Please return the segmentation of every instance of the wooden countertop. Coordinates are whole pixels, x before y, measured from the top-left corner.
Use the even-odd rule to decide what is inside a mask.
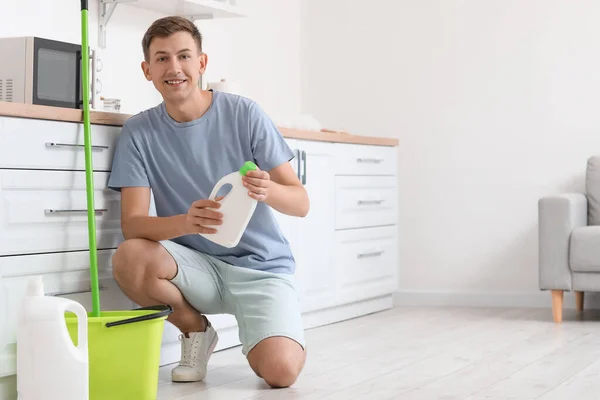
[[[83,111],[75,109],[44,106],[5,102],[0,102],[0,115],[5,116],[73,122],[83,122]],[[302,130],[280,127],[279,129],[282,135],[287,138],[340,143],[365,144],[369,145],[390,146],[398,146],[398,140],[393,138],[362,136],[341,132],[333,132],[311,131]],[[131,115],[122,113],[114,113],[99,111],[90,111],[91,124],[97,124],[118,126],[122,126]]]

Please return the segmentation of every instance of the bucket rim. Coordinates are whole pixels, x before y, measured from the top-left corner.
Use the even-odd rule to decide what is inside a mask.
[[[120,310],[102,311],[99,316],[91,316],[92,312],[88,313],[88,322],[101,322],[104,326],[108,328],[116,326],[129,324],[133,323],[164,319],[173,312],[173,308],[169,305],[158,305],[152,306],[142,307],[130,310]],[[77,320],[77,316],[73,315],[65,315],[65,320],[68,322],[75,320]],[[128,315],[124,315],[121,313],[129,313]],[[135,315],[136,312],[141,312],[137,315]],[[132,318],[131,313],[135,314]]]

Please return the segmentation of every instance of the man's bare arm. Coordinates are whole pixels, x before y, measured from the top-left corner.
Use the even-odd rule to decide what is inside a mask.
[[[293,216],[304,217],[308,214],[310,207],[310,201],[306,190],[298,178],[289,162],[286,162],[272,169],[268,172],[259,170],[250,171],[243,178],[244,184],[249,190],[249,195],[257,200],[262,201],[281,213]]]
[[[187,213],[168,217],[157,217],[148,215],[150,203],[150,187],[123,187],[121,191],[121,225],[125,239],[140,238],[156,241],[167,240],[193,233],[216,233],[216,229],[210,226],[221,225],[222,213],[208,208],[218,209],[221,205],[215,201],[205,200],[199,200],[193,203]]]

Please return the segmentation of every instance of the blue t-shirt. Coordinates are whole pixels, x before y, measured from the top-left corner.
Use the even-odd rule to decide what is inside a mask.
[[[261,170],[269,170],[291,160],[294,154],[274,124],[256,102],[237,95],[214,91],[212,102],[205,114],[196,120],[180,123],[171,118],[166,111],[164,103],[133,116],[124,124],[116,146],[108,187],[118,191],[123,187],[143,186],[152,188],[157,216],[164,217],[187,213],[189,208],[194,201],[208,198],[215,184],[224,176],[239,169],[245,161],[254,161]],[[214,256],[232,265],[278,273],[294,274],[295,270],[295,261],[288,241],[281,231],[270,207],[263,202],[258,202],[256,209],[237,247],[229,249],[212,242],[196,233],[172,239],[178,243]]]

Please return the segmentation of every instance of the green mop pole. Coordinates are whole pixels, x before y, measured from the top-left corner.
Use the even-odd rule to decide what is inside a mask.
[[[81,0],[82,69],[83,116],[84,128],[84,141],[86,184],[88,223],[89,250],[90,252],[90,272],[93,310],[91,315],[98,318],[100,314],[100,307],[98,273],[96,239],[95,213],[93,169],[92,162],[91,133],[90,115],[89,94],[89,58],[88,35],[88,0]]]

